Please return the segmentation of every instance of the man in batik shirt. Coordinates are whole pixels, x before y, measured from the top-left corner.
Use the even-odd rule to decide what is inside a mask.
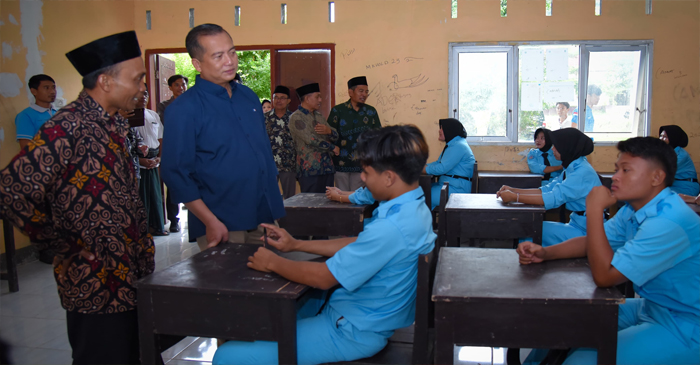
[[[336,172],[335,177],[336,186],[343,191],[354,191],[363,185],[360,175],[361,167],[355,152],[357,144],[357,139],[361,133],[367,130],[381,128],[379,117],[375,108],[365,103],[369,93],[368,85],[366,77],[360,76],[348,80],[348,92],[350,99],[346,102],[333,107],[328,118],[328,124],[339,132],[339,140],[340,154],[333,159]]]
[[[334,168],[331,153],[338,155],[340,149],[333,144],[338,140],[338,132],[329,126],[320,111],[322,100],[319,83],[312,83],[296,89],[302,104],[290,117],[290,130],[296,146],[297,158],[297,174],[301,192],[318,193],[325,193],[326,187],[334,185]]]
[[[273,109],[266,114],[266,127],[268,135],[270,139],[273,156],[278,170],[278,180],[281,184],[284,200],[294,195],[296,191],[296,148],[289,129],[289,118],[292,113],[288,110],[288,106],[291,100],[289,88],[280,85],[275,88],[273,95]]]
[[[154,247],[152,237],[147,234],[146,214],[138,193],[133,162],[124,142],[130,125],[117,113],[118,109],[132,110],[145,90],[143,82],[145,70],[135,32],[131,31],[99,39],[65,54],[81,75],[84,89],[76,100],[63,108],[42,126],[34,138],[0,173],[0,215],[11,222],[40,246],[51,248],[56,254],[54,273],[62,306],[67,312],[67,329],[74,364],[139,364],[139,349],[135,281],[154,271]]]

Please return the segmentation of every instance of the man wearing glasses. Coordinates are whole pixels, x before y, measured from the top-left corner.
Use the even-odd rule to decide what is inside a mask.
[[[292,113],[287,109],[290,102],[290,89],[280,85],[275,88],[272,101],[273,109],[265,115],[266,119],[266,128],[270,141],[275,162],[279,173],[278,180],[281,184],[284,200],[294,195],[296,191],[296,156],[295,143],[291,135],[289,128],[289,118]]]

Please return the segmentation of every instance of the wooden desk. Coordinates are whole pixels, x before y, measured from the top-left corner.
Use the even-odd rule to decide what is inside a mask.
[[[478,193],[487,194],[495,194],[504,184],[515,188],[539,188],[541,185],[543,176],[526,172],[498,171],[479,171],[478,176]]]
[[[469,248],[442,248],[439,258],[432,299],[435,303],[436,356],[434,364],[453,364],[454,345],[462,345],[496,347],[559,348],[582,347],[598,349],[598,364],[614,364],[616,360],[618,317],[618,304],[624,303],[625,299],[615,288],[596,288],[586,259],[548,261],[541,264],[519,265],[517,255],[513,250]]]
[[[252,341],[257,340],[278,341],[279,363],[284,364],[296,364],[296,304],[310,287],[286,280],[276,274],[255,271],[246,267],[247,259],[258,249],[259,245],[225,243],[195,255],[162,271],[157,272],[138,281],[138,308],[141,357],[142,364],[156,364],[160,362],[159,335],[200,336]]]
[[[479,238],[484,239],[517,239],[532,236],[533,242],[541,244],[542,240],[542,226],[545,210],[543,206],[528,205],[519,203],[511,203],[505,204],[493,194],[451,194],[445,209],[446,221],[446,239],[448,247],[459,247],[461,239]]]
[[[356,236],[364,229],[364,218],[371,218],[372,206],[341,203],[327,199],[324,193],[301,193],[284,200],[286,216],[279,220],[279,225],[295,236]]]

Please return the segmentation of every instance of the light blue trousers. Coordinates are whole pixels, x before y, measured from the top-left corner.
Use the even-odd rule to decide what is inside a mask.
[[[343,361],[350,361],[373,356],[385,347],[389,338],[394,331],[378,332],[360,331],[329,306],[327,304],[320,314],[316,315],[323,301],[309,301],[297,312],[297,354],[298,364],[314,364]],[[278,349],[277,342],[265,341],[246,342],[242,341],[228,341],[220,346],[213,357],[213,365],[228,364],[278,364]]]
[[[627,299],[626,303],[619,306],[618,325],[617,364],[623,365],[660,364],[700,364],[700,346],[698,342],[697,326],[694,338],[689,346],[660,324],[656,322],[645,313],[644,306],[645,299]],[[582,348],[573,350],[563,364],[568,365],[597,365],[597,350]],[[535,349],[526,360],[525,364],[538,364],[546,356],[547,350]]]
[[[543,222],[542,241],[542,246],[546,247],[558,244],[569,239],[586,235],[586,230],[573,223],[565,223],[547,221]]]

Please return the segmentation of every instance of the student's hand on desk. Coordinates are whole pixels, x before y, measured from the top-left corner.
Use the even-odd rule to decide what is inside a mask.
[[[497,192],[496,194],[498,198],[499,196],[500,198],[500,193],[507,190],[511,190],[511,187],[507,186],[508,185],[503,185]]]
[[[326,187],[326,192],[325,194],[328,199],[338,201],[341,194],[340,193],[340,189],[339,189],[335,187]]]
[[[314,128],[315,132],[322,135],[327,135],[332,133],[332,131],[330,127],[324,124],[320,124],[319,122]]]
[[[261,246],[255,253],[254,255],[249,257],[247,265],[248,267],[258,271],[267,272],[271,272],[269,266],[272,260],[277,256],[269,250]]]
[[[517,194],[509,190],[502,190],[504,191],[500,191],[497,193],[497,197],[499,197],[502,199],[503,203],[507,203],[512,202],[517,200]]]
[[[606,208],[616,203],[617,200],[608,188],[604,186],[596,186],[591,190],[586,199],[586,206],[587,210],[594,211],[602,211]]]
[[[292,237],[286,230],[275,225],[267,224],[261,224],[261,226],[267,229],[267,236],[268,238],[267,243],[282,252],[286,252],[295,251],[296,249],[297,240]],[[261,241],[265,242],[265,237],[260,237]]]
[[[516,251],[519,256],[519,260],[520,264],[525,265],[533,263],[540,263],[544,260],[545,250],[542,246],[535,244],[532,242],[527,241],[519,244]]]
[[[228,241],[228,230],[226,226],[222,222],[217,219],[216,221],[206,225],[206,238],[208,243],[207,247],[209,248],[217,246],[219,243]]]
[[[91,261],[95,259],[94,255],[87,250],[83,249],[78,253],[76,253],[62,260],[57,256],[54,257],[54,261],[53,263],[55,270],[58,270],[58,280],[62,283],[65,281],[67,272],[75,257],[79,255],[85,259]]]

